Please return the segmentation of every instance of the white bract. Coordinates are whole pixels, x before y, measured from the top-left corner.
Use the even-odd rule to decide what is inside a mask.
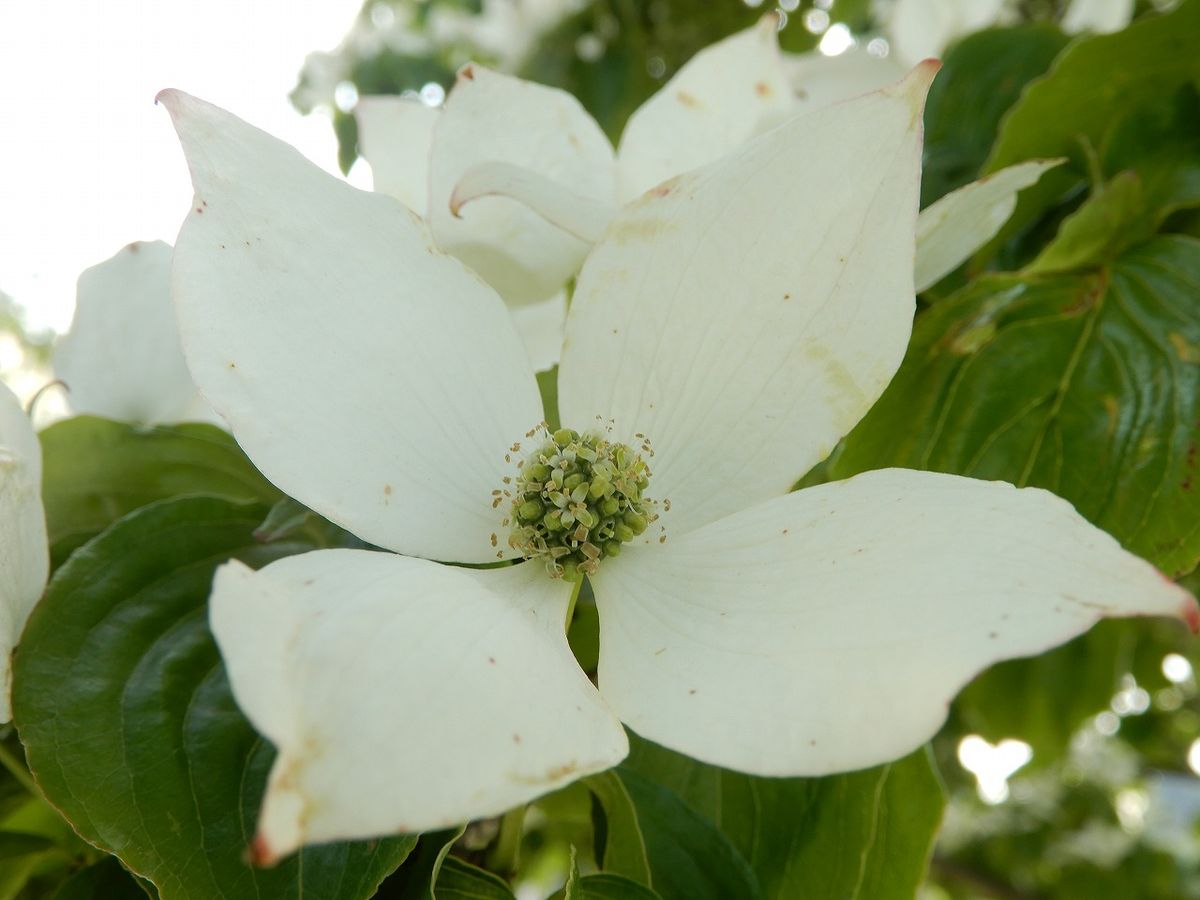
[[[365,97],[357,106],[360,146],[374,173],[376,189],[393,196],[425,218],[438,247],[467,263],[507,300],[535,368],[542,370],[558,362],[566,306],[561,291],[621,205],[670,178],[723,158],[782,120],[892,84],[903,72],[895,62],[852,50],[835,58],[816,53],[788,57],[779,51],[775,16],[769,15],[755,27],[726,38],[697,54],[631,116],[615,153],[595,121],[570,94],[473,65],[464,67],[442,110],[401,97]],[[960,189],[958,198],[921,226],[917,267],[945,275],[994,235],[1015,206],[1016,192],[1036,179],[1037,164],[1025,164]],[[933,284],[919,279],[918,290]]]
[[[888,18],[887,31],[893,51],[902,62],[911,65],[926,57],[942,55],[946,48],[962,37],[992,26],[1009,24],[1019,19],[1017,4],[1011,0],[895,0]],[[1069,34],[1084,32],[1108,33],[1122,29],[1132,20],[1136,0],[1070,0],[1060,19],[1061,28]]]
[[[210,619],[241,708],[278,750],[259,820],[254,856],[267,863],[309,842],[439,828],[501,811],[619,761],[628,750],[622,721],[657,742],[715,764],[762,775],[817,775],[877,764],[909,752],[936,732],[957,689],[994,660],[1039,652],[1078,634],[1106,615],[1194,615],[1194,600],[1048,492],[931,473],[889,469],[794,493],[788,491],[870,408],[898,368],[911,331],[922,100],[937,66],[927,63],[890,88],[788,120],[717,161],[657,186],[616,212],[583,264],[568,317],[557,388],[562,422],[583,435],[540,431],[545,414],[527,357],[500,295],[436,243],[423,221],[391,197],[354,190],[235,116],[179,92],[163,92],[190,164],[197,198],[177,243],[172,283],[191,372],[256,465],[284,491],[387,552],[327,550],[290,557],[255,572],[236,562],[218,569]],[[598,689],[576,666],[563,633],[573,584],[550,576],[567,550],[591,578],[602,620]],[[537,558],[491,570],[453,567],[521,558],[515,546]]]
[[[131,243],[109,259],[84,271],[79,278],[76,308],[70,329],[57,341],[53,356],[54,372],[65,385],[73,413],[98,415],[121,421],[149,424],[185,421],[217,421],[215,414],[201,399],[186,367],[169,290],[172,249],[167,243],[156,241]]]
[[[15,395],[0,382],[0,655],[0,723],[11,721],[12,652],[18,642],[27,620],[45,587],[49,569],[47,534],[41,494],[41,447],[31,424]]]

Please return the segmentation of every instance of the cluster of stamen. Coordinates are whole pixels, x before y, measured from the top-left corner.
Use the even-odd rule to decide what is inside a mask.
[[[518,464],[518,473],[511,493],[510,546],[528,559],[542,559],[552,576],[574,581],[586,574],[594,574],[603,559],[620,554],[621,545],[642,534],[657,517],[654,502],[644,496],[651,471],[642,456],[624,443],[611,442],[596,432],[582,434],[566,428],[554,432],[540,448]],[[639,434],[644,453],[652,455],[650,444]]]

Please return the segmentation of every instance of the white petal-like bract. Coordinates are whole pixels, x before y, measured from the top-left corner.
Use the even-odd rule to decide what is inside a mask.
[[[713,162],[740,147],[749,139],[783,120],[793,110],[795,99],[778,49],[776,16],[767,15],[754,27],[736,34],[700,51],[630,117],[622,135],[618,150],[619,198],[623,203],[671,177]]]
[[[0,724],[11,720],[12,651],[18,642],[26,621],[44,589],[49,571],[48,545],[44,511],[41,496],[41,448],[31,424],[15,395],[0,382],[0,655]]]
[[[98,415],[125,422],[153,424],[191,420],[213,420],[213,414],[198,397],[181,348],[177,322],[169,291],[172,250],[168,244],[159,241],[131,243],[106,261],[84,271],[78,281],[77,302],[71,328],[58,340],[53,353],[54,372],[65,384],[73,413]]]
[[[474,64],[463,67],[434,129],[430,161],[431,200],[427,221],[439,247],[466,262],[512,305],[542,300],[557,292],[577,270],[588,250],[588,244],[550,224],[518,201],[500,195],[477,199],[457,215],[451,209],[451,197],[460,180],[480,163],[508,163],[528,169],[595,202],[611,206],[615,196],[615,166],[611,144],[595,122],[574,97],[566,92],[494,72]]]
[[[493,493],[512,469],[504,454],[542,419],[541,397],[510,315],[497,294],[456,260],[438,251],[420,219],[391,197],[360,191],[320,170],[288,146],[223,111],[180,92],[160,94],[175,121],[192,173],[197,196],[176,245],[172,284],[185,352],[194,378],[255,464],[282,490],[369,542],[411,555],[465,562],[491,562],[508,549],[495,539],[504,512],[492,507]]]
[[[394,197],[422,217],[426,216],[429,203],[429,161],[434,128],[441,113],[440,109],[429,107],[419,100],[392,96],[368,96],[360,98],[355,109],[358,131],[358,148],[371,167],[374,190]]]
[[[783,61],[796,98],[796,111],[812,111],[886,86],[902,78],[907,69],[892,56],[880,57],[873,55],[861,46],[855,46],[833,57],[816,50],[800,54],[784,54]]]
[[[527,304],[511,309],[514,324],[529,356],[530,364],[535,372],[543,372],[558,364],[560,358],[567,305],[565,292],[561,292],[546,300],[531,304]]]
[[[1097,33],[1110,33],[1120,30],[1129,24],[1135,10],[1135,0],[1071,0],[1062,18],[1062,29],[1071,34],[1085,31]]]
[[[953,695],[975,674],[998,660],[1039,653],[1083,632],[1103,616],[1176,615],[1198,625],[1195,599],[1048,492],[941,474],[892,469],[787,494],[655,547],[633,547],[599,571],[594,583],[601,619],[599,685],[603,696],[629,726],[650,739],[708,762],[759,775],[820,775],[866,767],[900,757],[930,738],[940,726]]]
[[[537,563],[479,572],[371,551],[329,550],[285,558],[256,573],[234,561],[217,570],[209,615],[240,707],[280,752],[271,771],[253,849],[257,861],[269,864],[306,843],[432,830],[495,814],[620,761],[628,750],[624,731],[573,658],[563,628],[570,585],[549,579]]]
[[[938,65],[930,62],[892,88],[794,118],[713,165],[664,183],[621,210],[583,267],[568,316],[559,382],[561,422],[580,430],[612,417],[615,439],[633,443],[635,434],[645,434],[655,448],[648,496],[672,504],[663,522],[668,532],[693,528],[785,491],[858,422],[894,375],[908,343],[915,303],[912,279],[923,98]]]
[[[920,213],[917,224],[917,243],[914,281],[917,292],[925,290],[953,270],[995,235],[1011,215],[1016,206],[1018,192],[1036,182],[1046,170],[1061,164],[1064,159],[1035,160],[1017,164],[983,177],[943,196]]]

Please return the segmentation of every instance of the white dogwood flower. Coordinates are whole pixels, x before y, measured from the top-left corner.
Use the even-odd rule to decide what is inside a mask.
[[[211,409],[201,399],[189,373],[183,355],[169,289],[172,248],[167,243],[158,241],[130,243],[109,259],[84,271],[79,278],[76,307],[70,329],[57,341],[53,355],[54,374],[66,385],[69,406],[74,413],[97,415],[121,421],[148,424],[188,421],[219,421]]]
[[[789,490],[871,407],[898,368],[911,332],[921,107],[936,64],[924,64],[897,86],[791,119],[716,162],[657,186],[616,213],[583,264],[568,317],[557,390],[564,429],[549,436],[536,382],[504,301],[482,278],[439,249],[424,222],[390,197],[354,190],[233,115],[176,91],[163,92],[190,165],[197,197],[177,242],[172,283],[191,372],[254,462],[283,490],[385,551],[323,550],[286,558],[255,572],[234,561],[217,570],[209,616],[240,707],[278,751],[259,818],[254,856],[267,863],[309,842],[438,828],[501,811],[619,761],[628,750],[622,722],[655,741],[708,762],[761,775],[817,775],[869,766],[908,753],[936,732],[956,691],[990,662],[1054,647],[1108,615],[1195,615],[1194,600],[1048,492],[925,472],[885,470],[789,494]],[[563,630],[578,575],[589,575],[602,619],[598,688],[576,665]]]
[[[463,68],[442,109],[402,97],[364,97],[357,108],[360,147],[373,169],[376,189],[395,197],[426,219],[438,247],[474,267],[507,301],[536,370],[558,363],[566,305],[562,291],[620,206],[667,179],[720,159],[791,115],[813,111],[894,82],[903,72],[894,61],[854,52],[831,58],[818,53],[790,56],[780,53],[775,15],[767,15],[756,26],[719,41],[696,55],[630,117],[615,153],[597,123],[569,93],[472,65]],[[922,214],[917,247],[917,269],[942,277],[994,235],[1014,209],[1017,191],[1031,184],[1049,164],[1033,162],[1015,166],[956,191],[956,200]],[[918,291],[938,280],[919,276]]]
[[[48,543],[41,493],[41,448],[30,421],[17,398],[6,386],[0,383],[0,655],[0,723],[11,721],[12,654],[27,620],[44,589],[49,571]]]

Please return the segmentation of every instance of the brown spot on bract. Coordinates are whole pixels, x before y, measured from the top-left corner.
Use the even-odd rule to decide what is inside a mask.
[[[696,97],[685,91],[679,90],[676,94],[677,100],[683,105],[692,108],[697,108],[700,104]]]
[[[771,96],[773,92],[769,84],[763,81],[760,81],[755,84],[755,93],[762,98],[767,98]]]
[[[573,760],[563,765],[552,767],[546,772],[546,781],[556,781],[573,773],[578,770],[578,763]]]
[[[197,214],[202,214],[203,212],[203,208],[197,207],[195,211],[196,211]]]
[[[460,72],[461,77],[467,80],[474,80],[475,74],[472,65],[465,65]]]
[[[998,638],[998,633],[994,631],[993,631],[989,633],[989,638],[994,640]]]
[[[786,292],[783,296],[783,300],[787,301],[791,299],[791,294]]]
[[[693,688],[688,690],[689,695],[694,695],[697,693],[697,689]]]
[[[523,741],[520,735],[516,733],[512,734],[512,739],[515,744],[519,744]]]
[[[314,583],[314,579],[309,578],[311,579],[307,579],[302,582],[303,586],[310,586]]]
[[[495,665],[496,664],[496,660],[494,656],[489,656],[488,659],[489,664]]]
[[[383,490],[383,494],[390,496],[393,491],[392,485],[388,484],[385,484]]]
[[[782,536],[783,535],[788,535],[789,533],[789,529],[785,528],[781,531]]]

